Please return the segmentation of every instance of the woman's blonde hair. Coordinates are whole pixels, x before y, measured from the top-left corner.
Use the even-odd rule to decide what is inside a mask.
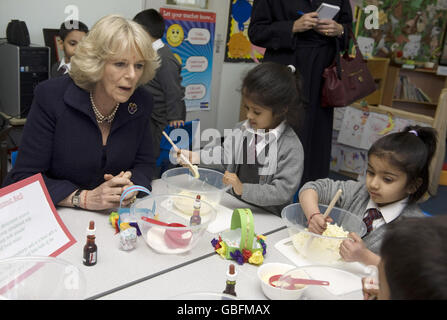
[[[118,57],[128,50],[135,52],[141,56],[145,62],[143,72],[137,84],[139,86],[148,82],[155,76],[155,72],[159,65],[159,58],[152,46],[152,42],[146,31],[137,23],[126,19],[119,15],[107,15],[98,21],[78,45],[75,51],[75,55],[71,59],[71,66],[70,75],[76,84],[80,87],[88,91],[93,90],[95,84],[101,80],[103,76],[104,66],[108,60]]]

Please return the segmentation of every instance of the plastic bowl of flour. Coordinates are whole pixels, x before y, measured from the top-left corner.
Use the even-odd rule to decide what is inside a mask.
[[[0,300],[4,299],[9,300],[76,300],[85,298],[86,281],[82,272],[77,267],[66,261],[55,257],[28,256],[26,257],[17,257],[0,260]]]
[[[131,214],[137,217],[138,226],[147,245],[157,252],[165,254],[178,254],[186,252],[195,247],[202,237],[210,223],[214,221],[216,217],[216,210],[209,202],[202,200],[199,213],[200,219],[200,223],[191,223],[191,215],[188,210],[193,210],[193,206],[195,198],[183,195],[168,195],[151,195],[136,201],[132,206],[130,210]]]
[[[167,185],[168,194],[172,194],[189,196],[193,200],[185,199],[179,205],[185,213],[192,215],[193,202],[197,195],[200,195],[202,200],[209,202],[215,209],[220,204],[222,197],[231,187],[231,185],[225,185],[222,180],[224,175],[218,171],[199,167],[198,170],[200,177],[195,179],[188,168],[180,167],[168,170],[163,173],[161,178]]]
[[[340,243],[347,238],[350,232],[355,232],[362,238],[366,233],[366,226],[362,219],[342,209],[335,207],[330,211],[330,217],[335,221],[332,223],[328,223],[328,227],[322,235],[316,234],[308,231],[307,226],[307,219],[299,203],[293,203],[282,209],[281,216],[288,229],[289,235],[296,250],[305,258],[313,263],[329,265],[343,262],[339,253]],[[320,212],[324,213],[328,206],[320,204],[319,207]]]

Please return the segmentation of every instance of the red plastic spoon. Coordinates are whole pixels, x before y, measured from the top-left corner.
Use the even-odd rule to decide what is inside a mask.
[[[294,285],[298,284],[311,285],[321,285],[325,286],[329,285],[329,282],[327,281],[309,279],[297,278],[293,278],[290,276],[288,276],[283,279],[282,280],[288,284],[288,286],[283,288],[288,289],[294,289]],[[269,284],[274,287],[277,287],[276,283],[278,282],[283,275],[281,274],[277,274],[279,275],[274,275],[269,278]]]
[[[175,230],[167,229],[164,234],[165,243],[170,249],[186,247],[190,243],[192,236],[192,232],[189,230]],[[178,223],[167,223],[143,216],[141,218],[142,220],[150,223],[159,225],[163,226],[176,227],[186,227],[185,225]]]

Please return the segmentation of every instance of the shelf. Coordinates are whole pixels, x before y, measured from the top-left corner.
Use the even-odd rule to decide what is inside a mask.
[[[436,108],[437,104],[438,103],[431,102],[427,102],[414,100],[398,99],[393,99],[393,102],[398,102],[413,103],[426,105],[435,106]]]

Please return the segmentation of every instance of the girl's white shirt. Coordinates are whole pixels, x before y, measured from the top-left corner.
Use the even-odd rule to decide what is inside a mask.
[[[284,131],[286,127],[286,121],[284,120],[275,128],[270,130],[266,132],[265,130],[261,129],[253,129],[247,119],[241,126],[242,131],[247,130],[250,132],[255,133],[258,137],[259,141],[256,145],[256,153],[258,157],[261,152],[266,146],[268,142],[271,142],[270,139],[274,139],[278,140],[281,135]],[[248,142],[250,146],[254,143],[254,134]]]
[[[379,207],[374,201],[370,199],[366,208],[365,213],[363,217],[365,218],[367,214],[368,209],[374,208],[380,211],[382,215],[382,217],[374,220],[372,225],[374,230],[375,229],[386,223],[389,223],[396,219],[401,213],[406,205],[408,204],[408,196],[406,198],[383,207]]]

